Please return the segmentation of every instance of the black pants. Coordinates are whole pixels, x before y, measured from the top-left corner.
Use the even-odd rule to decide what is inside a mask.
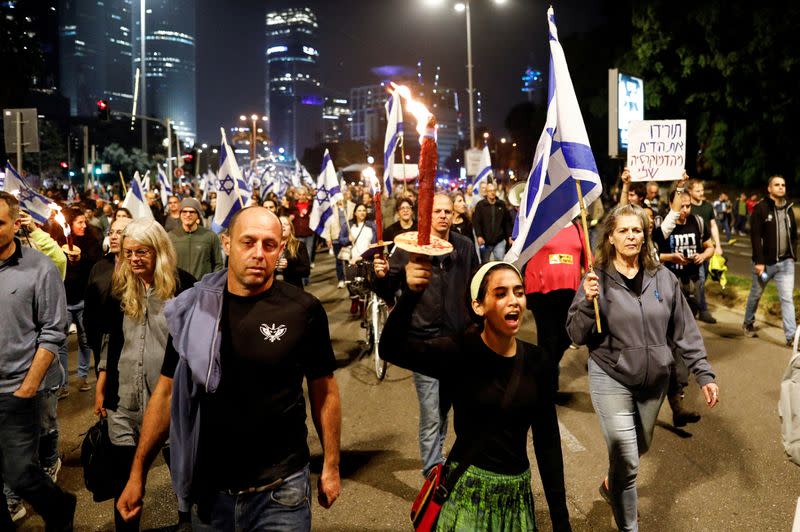
[[[140,528],[140,517],[127,522],[123,520],[121,515],[117,509],[117,502],[127,483],[133,462],[136,450],[136,446],[120,446],[112,445],[112,452],[114,467],[114,475],[116,490],[116,494],[114,498],[114,512],[115,528],[117,532],[126,531],[131,531],[138,532]],[[165,447],[161,452],[169,468],[169,448]]]
[[[526,295],[527,307],[532,311],[537,328],[538,345],[547,352],[552,370],[552,380],[554,389],[558,390],[559,365],[564,352],[571,343],[566,330],[566,321],[569,308],[575,295],[575,291],[570,289],[560,289],[545,293],[532,293]]]

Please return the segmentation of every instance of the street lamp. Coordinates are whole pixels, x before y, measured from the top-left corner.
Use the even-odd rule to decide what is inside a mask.
[[[474,99],[473,73],[472,50],[471,27],[471,21],[470,0],[465,0],[457,3],[453,6],[456,12],[465,14],[467,42],[467,60],[468,82],[469,123],[469,130],[470,148],[475,147]],[[444,0],[424,0],[428,6],[438,6],[442,4]],[[494,3],[500,5],[505,4],[507,0],[493,0]]]
[[[251,122],[249,138],[245,143],[250,146],[250,160],[251,168],[255,168],[256,162],[256,147],[258,143],[257,141],[260,140],[266,144],[268,138],[263,129],[256,126],[259,118],[264,122],[268,121],[268,117],[255,114],[251,114],[249,118]],[[248,117],[244,115],[240,115],[240,120],[244,122],[247,121]],[[240,138],[241,133],[237,133],[234,137],[234,141]]]

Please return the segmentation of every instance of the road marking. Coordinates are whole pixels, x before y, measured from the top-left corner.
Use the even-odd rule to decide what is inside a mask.
[[[579,441],[566,427],[561,421],[558,421],[559,428],[561,437],[561,440],[571,452],[585,452],[586,449]]]

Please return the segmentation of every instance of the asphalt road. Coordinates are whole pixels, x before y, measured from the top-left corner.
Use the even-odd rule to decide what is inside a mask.
[[[737,235],[736,240],[732,245],[723,242],[723,251],[728,260],[727,264],[729,272],[746,277],[752,277],[752,250],[750,241],[748,236],[741,237]],[[795,288],[800,290],[800,275],[798,275],[800,263],[795,263]]]
[[[800,469],[788,461],[781,446],[777,406],[780,379],[791,351],[782,346],[782,331],[764,326],[759,338],[747,339],[740,334],[741,309],[714,308],[718,325],[700,325],[721,390],[721,405],[708,412],[694,383],[687,390],[687,402],[703,413],[701,422],[682,431],[671,427],[671,412],[667,405],[661,411],[652,449],[642,460],[639,477],[641,529],[663,531],[785,531],[791,529],[796,501],[800,493]],[[421,482],[417,443],[417,402],[409,371],[390,366],[386,381],[377,382],[368,359],[359,358],[363,329],[348,314],[347,292],[335,288],[332,257],[319,256],[309,289],[325,303],[339,368],[336,373],[343,404],[342,461],[343,493],[330,511],[313,502],[313,529],[318,530],[409,530],[408,510]],[[596,491],[608,467],[604,441],[588,394],[585,349],[567,350],[562,365],[561,389],[569,392],[569,401],[558,408],[565,465],[567,496],[574,531],[613,531],[611,512]],[[72,394],[59,404],[64,465],[58,484],[79,495],[76,530],[114,530],[111,502],[95,504],[83,487],[79,459],[80,436],[93,421],[91,412],[92,392],[77,392],[73,371]],[[163,529],[176,522],[175,503],[165,465],[160,460],[151,472],[145,502],[143,529]],[[535,514],[541,531],[551,529],[538,475],[534,468]],[[319,472],[321,448],[309,421],[313,471]],[[35,515],[24,520],[21,530],[41,530],[43,522]],[[533,319],[527,319],[522,338],[535,341]]]

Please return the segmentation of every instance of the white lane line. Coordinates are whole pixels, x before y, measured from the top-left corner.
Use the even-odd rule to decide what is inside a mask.
[[[561,421],[558,421],[559,428],[561,437],[561,441],[565,444],[568,450],[572,452],[585,452],[586,449],[579,441],[566,427]]]

